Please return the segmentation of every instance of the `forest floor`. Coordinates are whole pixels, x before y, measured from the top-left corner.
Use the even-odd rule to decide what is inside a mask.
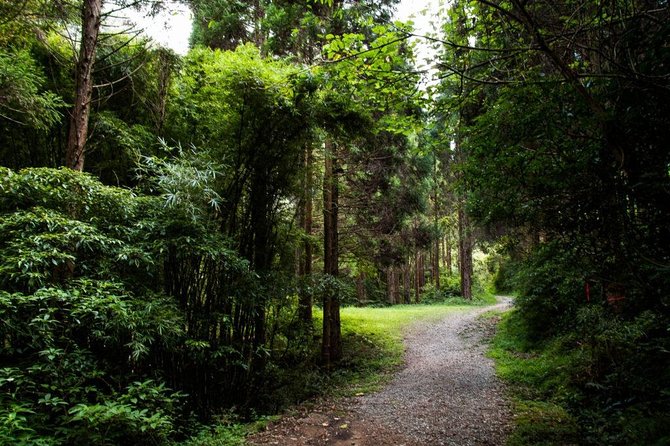
[[[495,319],[478,317],[491,310],[505,310],[511,303],[510,299],[500,298],[496,305],[472,308],[462,312],[451,313],[439,321],[419,322],[413,325],[405,337],[405,366],[381,391],[365,395],[324,401],[318,404],[295,409],[263,431],[248,438],[249,445],[312,446],[324,445],[349,446],[503,445],[511,425],[511,411],[502,386],[495,374],[493,361],[485,356],[486,343],[495,329]]]

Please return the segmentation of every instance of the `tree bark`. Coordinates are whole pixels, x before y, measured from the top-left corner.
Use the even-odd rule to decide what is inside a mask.
[[[73,109],[71,113],[68,140],[66,148],[66,166],[74,170],[82,171],[84,166],[85,148],[87,137],[93,87],[93,69],[95,62],[95,55],[101,23],[102,0],[84,0],[82,8],[82,33],[79,57],[75,66],[75,78],[76,89]]]
[[[472,255],[473,243],[469,219],[465,211],[463,201],[459,204],[458,217],[459,241],[459,270],[461,281],[461,294],[464,299],[472,300],[472,280],[473,272]]]
[[[419,304],[421,297],[421,292],[425,284],[425,270],[424,253],[419,250],[416,252],[416,256],[415,275],[416,273],[415,282],[415,302]]]
[[[396,303],[395,298],[395,284],[394,269],[392,266],[388,266],[387,269],[387,299],[388,303],[392,305]]]
[[[338,198],[337,161],[334,144],[327,142],[325,153],[324,180],[323,188],[324,194],[324,273],[335,279],[339,276],[338,247]],[[323,324],[322,357],[323,364],[328,368],[341,359],[342,352],[341,339],[340,312],[339,294],[336,286],[326,288],[323,298]]]
[[[313,157],[311,144],[307,144],[304,151],[303,158],[304,175],[303,180],[303,198],[300,213],[301,225],[305,234],[305,238],[302,248],[302,258],[298,258],[299,266],[299,275],[305,278],[311,277],[312,271],[312,263],[313,257],[311,240],[309,239],[312,233],[313,219],[313,209],[312,192],[313,184],[312,169]],[[299,319],[305,327],[311,328],[312,324],[312,300],[311,287],[301,287],[299,295]]]
[[[253,10],[252,14],[253,14],[254,25],[253,34],[253,40],[256,46],[260,49],[265,53],[263,49],[266,41],[266,37],[263,32],[262,22],[265,18],[266,13],[263,5],[260,0],[253,0],[252,4]]]
[[[411,304],[411,295],[410,274],[410,270],[411,272],[409,261],[403,265],[403,303],[407,304]]]
[[[433,272],[434,282],[435,288],[439,290],[441,286],[440,281],[440,240],[438,237],[433,244],[434,255],[433,258]]]
[[[451,242],[451,237],[448,231],[444,242],[445,244],[445,254],[446,266],[449,276],[451,276],[453,271],[453,260]]]
[[[161,49],[158,53],[158,61],[157,94],[156,101],[153,107],[155,118],[155,126],[156,134],[162,137],[166,118],[167,107],[167,103],[172,75],[175,68],[175,63],[173,57],[167,50]]]
[[[438,188],[439,184],[438,179],[438,161],[436,155],[433,159],[434,179],[433,202],[434,226],[435,234],[440,234],[439,222],[440,208],[438,198],[439,200]],[[432,271],[435,288],[439,290],[440,288],[440,248],[441,250],[440,241],[440,236],[438,235],[435,239],[433,246],[434,253],[432,261]]]
[[[365,272],[361,271],[357,276],[356,280],[356,284],[357,294],[358,305],[364,305],[367,300],[367,295],[365,286],[365,282],[366,276]]]

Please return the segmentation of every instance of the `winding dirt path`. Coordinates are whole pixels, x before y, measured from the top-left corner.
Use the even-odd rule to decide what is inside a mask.
[[[406,365],[386,387],[377,393],[326,403],[310,410],[284,417],[264,431],[248,439],[250,445],[311,446],[323,445],[348,446],[434,446],[503,445],[508,431],[511,416],[502,386],[495,376],[492,361],[484,356],[485,347],[482,342],[485,332],[491,328],[491,323],[482,322],[477,317],[488,310],[508,308],[510,299],[501,298],[496,306],[478,307],[452,313],[438,322],[424,322],[415,324],[406,337]]]

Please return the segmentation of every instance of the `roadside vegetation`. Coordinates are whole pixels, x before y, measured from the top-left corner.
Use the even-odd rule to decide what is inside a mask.
[[[507,384],[514,411],[514,429],[508,441],[508,446],[526,446],[535,445],[556,446],[569,444],[592,445],[664,445],[670,442],[669,414],[665,405],[667,371],[656,362],[659,346],[647,335],[651,321],[643,319],[627,322],[620,319],[613,321],[603,316],[604,309],[598,304],[582,310],[574,324],[575,330],[563,330],[550,336],[533,337],[521,309],[514,309],[502,315],[496,313],[495,318],[501,318],[488,353],[495,360],[497,374]]]
[[[131,29],[111,26],[130,7],[155,11],[174,2],[147,0],[0,0],[0,444],[37,445],[171,446],[220,424],[236,439],[241,425],[347,383],[354,392],[371,390],[399,360],[398,327],[429,311],[380,307],[448,302],[461,304],[492,299],[491,283],[517,294],[515,313],[502,325],[507,342],[496,346],[503,373],[521,380],[532,397],[524,403],[529,436],[546,421],[557,434],[587,445],[667,444],[670,407],[670,84],[670,6],[667,1],[634,0],[598,1],[454,0],[431,12],[439,29],[422,39],[435,46],[434,73],[423,72],[413,23],[393,19],[399,0],[186,0],[194,18],[190,49],[184,56],[156,46]]]
[[[390,307],[343,307],[342,314],[344,356],[337,368],[330,373],[322,370],[303,369],[294,371],[296,377],[301,376],[295,386],[287,387],[282,391],[295,397],[296,392],[304,398],[293,401],[308,406],[321,399],[345,397],[369,393],[378,390],[392,378],[393,374],[403,363],[404,344],[403,340],[408,328],[418,321],[437,321],[452,313],[466,311],[471,307],[492,303],[477,299],[465,303],[461,298],[432,304],[397,305]],[[260,416],[250,423],[239,419],[220,419],[215,427],[206,429],[185,445],[225,446],[243,444],[246,436],[262,428],[267,422],[277,418]],[[305,393],[305,385],[308,389],[311,382],[311,394]],[[314,343],[313,350],[318,353],[318,343]],[[315,323],[320,325],[320,320],[316,317]],[[290,406],[283,408],[291,410]]]

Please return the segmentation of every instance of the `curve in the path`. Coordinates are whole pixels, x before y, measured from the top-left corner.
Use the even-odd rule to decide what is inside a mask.
[[[509,406],[500,383],[495,375],[492,359],[485,358],[480,329],[476,329],[477,317],[486,311],[506,308],[509,304],[509,299],[503,299],[497,306],[452,314],[437,323],[426,323],[415,326],[406,340],[406,367],[381,391],[361,399],[356,410],[363,420],[384,425],[390,430],[405,435],[409,444],[438,445],[504,445],[510,417]]]
[[[502,298],[497,305],[454,312],[438,322],[422,322],[413,326],[406,338],[406,367],[380,392],[360,397],[325,404],[305,413],[285,418],[249,440],[252,445],[311,446],[323,445],[346,446],[436,446],[503,445],[508,431],[510,412],[501,384],[495,376],[493,362],[485,357],[482,339],[483,327],[477,317],[487,311],[508,308],[510,299]]]

